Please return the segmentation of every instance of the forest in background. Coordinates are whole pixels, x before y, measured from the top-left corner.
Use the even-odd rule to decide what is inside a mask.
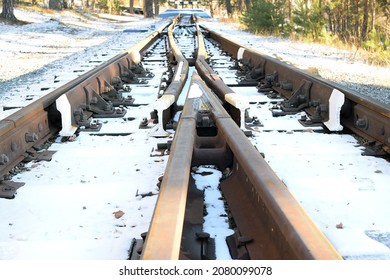
[[[244,5],[248,5],[241,10],[239,18],[247,29],[257,34],[266,34],[283,36],[288,37],[296,37],[316,42],[325,43],[329,45],[342,43],[353,47],[356,49],[362,49],[372,54],[369,62],[373,64],[390,65],[390,9],[389,0],[251,0]]]
[[[154,17],[159,14],[160,7],[193,8],[204,8],[213,16],[218,17],[222,20],[241,23],[242,28],[259,35],[271,35],[322,43],[328,45],[348,47],[365,52],[369,63],[380,65],[390,65],[390,0],[205,0],[180,2],[171,0],[42,0],[32,0],[28,3],[17,0],[2,0],[2,10],[1,17],[13,21],[17,20],[13,14],[14,5],[44,6],[54,10],[71,9],[76,5],[85,10],[103,10],[109,13],[121,13],[125,7],[131,13],[142,11],[145,17]]]

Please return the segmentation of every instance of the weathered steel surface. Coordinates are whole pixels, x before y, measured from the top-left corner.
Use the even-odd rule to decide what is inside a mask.
[[[341,259],[339,254],[312,221],[284,185],[265,161],[261,155],[253,146],[241,130],[225,111],[219,102],[201,80],[195,77],[193,82],[197,83],[204,93],[203,97],[209,105],[214,117],[218,132],[224,140],[222,144],[216,143],[216,147],[224,145],[226,152],[232,153],[233,159],[228,165],[232,172],[230,176],[221,182],[222,191],[241,235],[250,237],[252,241],[245,245],[251,259]],[[220,168],[226,168],[226,161]],[[204,152],[206,156],[209,152],[206,148]]]
[[[262,74],[257,77],[259,90],[272,90],[278,92],[288,99],[281,107],[286,113],[299,111],[303,109],[311,116],[307,124],[318,123],[322,123],[327,125],[330,117],[329,113],[332,105],[329,101],[335,89],[341,92],[345,95],[345,101],[341,108],[339,115],[341,125],[369,141],[377,141],[376,146],[381,145],[388,153],[390,149],[390,107],[360,93],[341,86],[317,76],[312,75],[295,67],[263,54],[253,49],[248,48],[237,42],[232,41],[217,32],[208,30],[209,37],[220,43],[222,49],[226,51],[243,64],[248,71],[255,69]],[[207,30],[206,26],[201,27]]]
[[[97,67],[44,96],[0,121],[0,179],[26,157],[26,152],[33,147],[38,145],[59,131],[64,126],[63,122],[65,117],[56,109],[56,101],[65,96],[70,106],[67,113],[68,123],[64,125],[78,127],[78,125],[75,121],[75,114],[81,106],[87,107],[98,102],[102,102],[104,108],[107,102],[102,101],[100,95],[104,90],[105,85],[102,84],[102,80],[110,81],[119,75],[120,69],[119,65],[124,65],[130,67],[130,65],[135,53],[143,53],[154,41],[158,39],[162,32],[167,27],[165,25],[147,37],[124,52],[118,55]],[[114,109],[106,107],[113,113],[117,113]]]
[[[197,73],[193,74],[187,97],[170,151],[170,155],[160,188],[160,193],[148,233],[144,235],[144,245],[136,245],[142,259],[171,259],[206,258],[208,234],[199,230],[203,205],[198,193],[193,192],[190,172],[192,167],[206,164],[217,166],[220,170],[229,171],[221,183],[221,188],[235,226],[235,234],[228,241],[233,257],[255,259],[342,259],[338,253],[315,225],[237,125],[241,122],[240,108],[235,108],[232,100],[233,90],[225,84],[207,63],[208,56],[202,38],[202,34],[198,28],[197,57],[195,63]],[[122,83],[142,82],[141,78],[151,74],[145,72],[140,63],[142,55],[163,32],[164,26],[130,49],[8,117],[0,122],[0,177],[4,175],[25,158],[28,150],[37,146],[60,129],[65,133],[72,133],[81,126],[95,125],[87,122],[91,115],[120,116],[123,112],[115,106],[131,104],[132,100],[122,98],[120,90]],[[327,123],[330,118],[330,98],[338,88],[347,98],[339,113],[341,124],[360,134],[371,138],[385,146],[390,146],[389,109],[339,87],[251,50],[210,31],[211,38],[220,42],[221,46],[248,69],[249,85],[257,80],[259,90],[277,91],[288,99],[281,105],[287,114],[304,108],[312,117],[311,121]],[[189,71],[189,64],[174,43],[173,25],[168,30],[169,48],[168,56],[174,73],[156,104],[159,125],[164,126],[178,108],[176,103],[184,87]],[[18,187],[8,183],[3,185],[6,190]],[[196,208],[195,212],[185,213]],[[190,229],[182,227],[190,225]],[[217,93],[219,99],[212,93]]]

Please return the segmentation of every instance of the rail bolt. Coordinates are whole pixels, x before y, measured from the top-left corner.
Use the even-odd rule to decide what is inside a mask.
[[[26,133],[25,136],[25,140],[27,143],[32,142],[34,142],[38,140],[38,135],[35,133]]]
[[[357,127],[361,129],[366,129],[364,130],[368,129],[368,121],[366,117],[360,117],[362,118],[357,118],[356,122],[355,123],[356,127]]]
[[[18,143],[14,141],[11,143],[11,151],[13,152],[17,151],[19,147],[18,148]]]
[[[39,122],[38,127],[38,131],[41,132],[42,132],[44,128],[41,122],[40,124]]]
[[[7,155],[3,154],[1,154],[0,157],[0,165],[4,165],[8,163],[9,161],[9,159]]]

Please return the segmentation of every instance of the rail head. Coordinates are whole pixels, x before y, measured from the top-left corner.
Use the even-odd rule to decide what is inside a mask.
[[[259,91],[268,92],[276,92],[287,98],[277,110],[282,110],[286,115],[304,110],[309,114],[309,118],[301,123],[307,126],[321,124],[331,131],[341,131],[346,128],[363,138],[369,143],[373,143],[374,147],[382,147],[376,151],[370,151],[375,155],[384,155],[390,153],[390,110],[389,106],[359,92],[347,88],[317,76],[312,75],[293,66],[261,53],[257,50],[245,46],[222,34],[215,31],[208,30],[206,26],[201,25],[208,33],[211,38],[220,43],[222,48],[249,70],[247,74],[256,73],[256,77],[249,82],[256,83]]]
[[[183,224],[186,206],[188,187],[190,175],[193,150],[195,139],[195,129],[196,123],[194,118],[188,117],[184,113],[176,131],[174,140],[171,147],[170,154],[165,173],[161,184],[158,198],[142,252],[141,259],[146,260],[178,260],[180,253],[180,246],[182,238]]]
[[[293,250],[289,253],[293,258],[304,259],[343,259],[295,199],[284,184],[277,176],[258,151],[257,151],[234,121],[228,115],[223,107],[203,81],[195,74],[193,80],[202,90],[203,96],[213,110],[218,130],[220,130],[233,154],[236,162],[233,168],[233,173],[240,172],[244,178],[243,184],[248,184],[247,186],[241,185],[241,189],[247,189],[249,194],[248,197],[252,197],[247,204],[254,204],[254,209],[261,210],[264,206],[267,210],[267,216],[263,218],[272,221],[268,224],[263,224],[262,227],[268,227],[268,233],[262,237],[268,236],[271,240],[274,238],[280,238],[280,244],[285,243],[285,251],[289,247]],[[231,194],[229,199],[233,200],[238,186],[236,181],[226,188]],[[253,227],[256,223],[252,220],[249,227]],[[226,180],[225,185],[229,185],[228,180]],[[243,222],[248,224],[248,220]]]
[[[262,258],[284,257],[288,259],[342,259],[338,253],[316,226],[289,192],[285,185],[279,179],[229,115],[198,74],[194,73],[189,88],[187,98],[174,140],[170,156],[162,183],[156,207],[144,245],[141,258],[145,260],[149,259],[180,259],[180,245],[183,239],[183,222],[189,184],[190,171],[193,165],[200,162],[210,162],[211,145],[203,145],[203,141],[208,142],[210,137],[199,136],[197,130],[203,124],[198,115],[205,116],[205,112],[211,113],[212,120],[204,122],[207,124],[215,122],[218,133],[218,139],[223,139],[223,144],[217,144],[218,148],[227,145],[223,150],[233,154],[233,171],[232,176],[224,180],[221,185],[229,206],[238,194],[244,190],[249,198],[246,202],[246,206],[251,205],[251,213],[259,214],[255,220],[242,219],[244,224],[237,223],[239,230],[245,235],[248,225],[252,229],[258,226],[263,235],[254,237],[255,241],[251,244],[246,245],[253,259]],[[280,250],[285,252],[276,254],[267,252],[255,253],[262,250],[263,243],[276,242],[281,246]],[[263,206],[267,208],[266,214],[261,214]],[[216,158],[211,159],[215,162],[221,162]],[[236,181],[237,177],[241,177],[240,181]]]
[[[121,64],[128,66],[129,62],[142,52],[156,40],[167,26],[167,23],[133,46],[117,55],[100,65],[56,89],[0,121],[0,139],[1,143],[0,152],[0,156],[3,160],[0,163],[0,178],[4,177],[13,168],[25,158],[27,150],[37,146],[52,136],[60,131],[63,126],[78,128],[78,126],[75,122],[74,114],[78,111],[79,107],[88,103],[85,90],[88,90],[90,95],[95,95],[94,98],[102,99],[100,95],[102,86],[95,80],[105,72],[109,73],[106,79],[109,84],[118,74],[118,70],[114,71],[108,70],[112,65]],[[56,102],[65,96],[68,99],[66,108],[65,116],[58,110]],[[66,118],[68,123],[61,122]],[[72,96],[77,96],[74,101]],[[78,92],[81,94],[72,94]]]

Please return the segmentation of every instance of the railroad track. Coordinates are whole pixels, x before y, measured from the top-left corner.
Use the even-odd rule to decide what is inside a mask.
[[[271,111],[273,116],[294,115],[305,112],[300,119],[301,126],[335,132],[347,129],[367,140],[367,153],[386,157],[389,150],[390,128],[388,108],[359,94],[293,68],[242,46],[198,24],[192,17],[176,18],[170,25],[164,26],[126,51],[29,105],[1,121],[0,176],[4,177],[1,196],[11,199],[22,184],[8,179],[18,164],[23,161],[50,159],[53,154],[42,148],[48,140],[59,136],[65,141],[81,134],[108,136],[132,136],[139,129],[155,139],[156,150],[163,158],[169,150],[167,163],[159,161],[160,168],[166,168],[159,187],[159,194],[149,228],[142,238],[135,238],[130,246],[129,259],[214,259],[222,243],[204,230],[205,190],[200,191],[193,177],[205,167],[221,172],[220,199],[225,205],[227,222],[232,234],[223,238],[232,259],[342,259],[341,255],[319,229],[267,163],[262,155],[248,138],[261,124],[261,120],[247,116],[254,100],[236,92],[254,92],[260,98],[265,98],[274,105]],[[140,125],[110,130],[110,124],[130,121],[141,118]],[[144,107],[143,114],[149,109],[150,117],[142,117],[133,110]],[[221,53],[220,57],[209,55],[216,53],[215,48]],[[207,177],[209,171],[199,173]]]

